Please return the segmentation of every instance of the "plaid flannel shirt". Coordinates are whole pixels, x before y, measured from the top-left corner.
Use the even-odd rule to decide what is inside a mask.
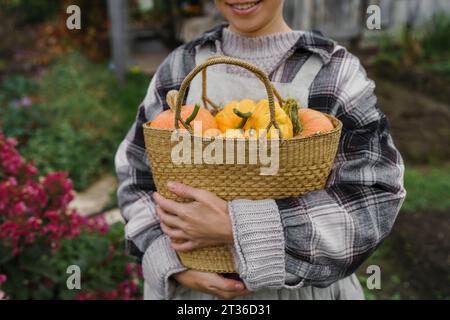
[[[247,286],[254,290],[265,287],[278,288],[285,286],[291,276],[289,287],[315,286],[325,287],[353,273],[390,232],[406,193],[403,187],[403,161],[390,136],[386,117],[378,108],[374,91],[375,85],[367,76],[358,59],[333,41],[315,33],[305,32],[287,55],[278,71],[269,78],[283,82],[290,82],[311,53],[319,54],[325,64],[310,88],[309,105],[316,110],[333,115],[343,122],[343,130],[339,148],[332,171],[325,189],[297,197],[274,201],[268,200],[275,208],[282,235],[281,247],[269,250],[278,250],[278,266],[264,266],[264,261],[252,261],[251,252],[246,252],[246,244],[240,244],[237,256],[248,265],[238,267]],[[214,45],[221,41],[223,24],[204,34],[199,38],[178,48],[167,57],[152,79],[145,99],[139,108],[135,122],[120,146],[116,156],[116,168],[120,184],[118,191],[119,205],[126,222],[126,236],[130,252],[140,258],[157,241],[168,242],[167,238],[162,233],[151,196],[155,189],[145,151],[142,125],[168,107],[164,97],[170,89],[178,89],[183,79],[195,67],[195,47],[205,45]],[[238,234],[240,228],[257,232],[256,222],[244,221],[238,211],[246,212],[260,208],[258,201],[239,200],[230,202],[234,217],[244,222],[233,229]],[[251,279],[251,267],[267,269]],[[177,258],[168,248],[171,258]],[[235,233],[235,241],[242,241]],[[183,270],[179,265],[175,271]]]

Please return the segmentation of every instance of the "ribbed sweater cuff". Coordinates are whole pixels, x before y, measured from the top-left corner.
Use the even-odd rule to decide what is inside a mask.
[[[264,288],[280,288],[284,285],[285,279],[285,250],[284,235],[278,208],[274,200],[260,200],[256,201],[244,200],[234,200],[229,203],[229,210],[233,228],[234,240],[234,253],[237,271],[249,290],[255,291]]]
[[[142,267],[144,278],[148,289],[143,298],[150,300],[168,300],[173,297],[176,286],[176,282],[169,278],[174,274],[187,270],[181,263],[175,252],[170,245],[170,239],[164,235],[154,240],[143,256]]]

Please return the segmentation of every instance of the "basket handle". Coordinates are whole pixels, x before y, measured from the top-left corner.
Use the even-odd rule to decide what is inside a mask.
[[[202,94],[201,98],[204,106],[207,110],[209,104],[213,109],[214,114],[216,114],[220,111],[220,107],[217,105],[207,97],[207,68],[202,69]],[[272,84],[271,83],[272,89],[274,94],[281,106],[284,104],[284,100]],[[213,58],[225,57],[223,56],[217,55],[215,56],[210,57],[206,60],[215,59]],[[256,76],[259,78],[258,74]]]
[[[197,66],[190,72],[182,82],[176,98],[175,115],[175,128],[179,130],[179,123],[181,123],[185,129],[192,133],[192,127],[184,121],[181,116],[181,107],[188,87],[196,75],[212,65],[225,64],[235,65],[243,68],[255,74],[263,83],[267,93],[270,112],[270,121],[267,128],[268,131],[273,126],[279,130],[279,126],[275,118],[275,106],[274,97],[275,95],[281,104],[283,102],[282,98],[273,86],[268,77],[261,69],[243,60],[225,56],[210,57],[208,60]],[[203,81],[206,81],[205,71],[203,74]],[[202,88],[206,91],[206,86],[204,82]],[[207,97],[203,91],[203,97]]]

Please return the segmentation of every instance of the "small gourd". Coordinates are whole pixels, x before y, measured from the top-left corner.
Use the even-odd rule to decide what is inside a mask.
[[[218,129],[217,124],[215,119],[212,115],[207,109],[201,107],[197,104],[195,105],[188,105],[182,106],[181,111],[181,118],[185,121],[187,125],[194,127],[192,124],[196,122],[201,122],[202,135],[209,130],[214,131],[210,129]],[[178,92],[176,90],[172,90],[168,92],[166,99],[170,109],[164,111],[156,116],[150,123],[151,127],[166,129],[175,129],[175,112],[176,100]],[[182,130],[184,128],[180,121],[179,126]]]

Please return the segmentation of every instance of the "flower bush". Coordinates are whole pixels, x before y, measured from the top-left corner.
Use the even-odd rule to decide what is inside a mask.
[[[0,131],[0,298],[5,296],[15,299],[121,299],[139,298],[141,293],[139,280],[140,276],[139,266],[130,260],[123,250],[123,225],[113,225],[111,230],[103,217],[85,218],[67,206],[73,198],[72,183],[65,172],[52,172],[41,178],[33,162],[26,162],[16,149],[16,140],[6,139]],[[82,290],[68,290],[66,283],[67,278],[66,269],[73,264],[78,265],[82,271],[81,280]]]

